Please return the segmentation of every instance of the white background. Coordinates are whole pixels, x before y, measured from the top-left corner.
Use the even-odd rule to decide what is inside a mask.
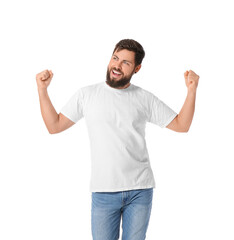
[[[177,133],[148,123],[146,129],[146,138],[151,164],[156,180],[151,217],[146,239],[151,240],[181,239],[180,240],[234,239],[234,188],[233,121],[233,89],[234,85],[233,66],[234,62],[233,7],[230,1],[200,0],[154,1],[122,0],[116,1],[92,0],[82,1],[68,0],[12,1],[0,2],[0,23],[1,27],[0,50],[0,122],[1,149],[0,154],[0,240],[29,240],[91,239],[91,195],[89,191],[90,161],[89,139],[84,119],[69,129],[59,134],[49,135],[41,116],[37,87],[35,78],[36,74],[46,69],[53,70],[54,76],[48,90],[52,103],[58,112],[78,88],[105,80],[106,69],[115,44],[123,38],[132,38],[140,42],[145,49],[146,55],[139,73],[133,76],[132,83],[152,92],[176,111],[180,111],[187,93],[184,81],[184,72],[191,69],[200,76],[194,119],[189,133]]]

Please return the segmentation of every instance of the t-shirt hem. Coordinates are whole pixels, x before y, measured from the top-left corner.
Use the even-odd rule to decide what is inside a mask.
[[[73,122],[76,123],[77,121],[71,117],[66,113],[62,110],[59,112],[62,113],[62,114]]]
[[[124,187],[115,189],[111,188],[112,189],[90,189],[90,192],[113,192],[126,191],[140,189],[156,188],[155,185],[147,185],[142,186],[138,185],[140,186],[130,187]]]
[[[161,124],[161,128],[165,128],[168,124],[169,126],[169,123],[179,114],[175,113],[167,120],[169,121],[165,122],[162,126]]]

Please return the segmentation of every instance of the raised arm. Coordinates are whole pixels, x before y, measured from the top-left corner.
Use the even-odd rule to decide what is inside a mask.
[[[42,72],[37,74],[36,77],[37,84],[40,103],[40,107],[42,116],[45,124],[50,134],[58,133],[65,130],[75,124],[74,122],[73,122],[62,114],[57,114],[57,113],[51,102],[48,94],[47,89],[52,79],[53,75],[52,71],[50,71],[46,70]]]
[[[201,77],[191,70],[184,73],[185,81],[187,88],[187,96],[180,112],[179,113],[167,127],[169,129],[178,132],[188,132],[192,122],[194,114],[195,108],[196,92],[198,84],[199,78]]]

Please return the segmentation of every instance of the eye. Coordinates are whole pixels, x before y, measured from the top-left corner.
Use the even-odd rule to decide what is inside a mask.
[[[126,61],[124,61],[124,65],[125,64],[129,66],[130,64]]]
[[[117,57],[115,56],[112,57],[114,58],[112,59],[117,60]]]

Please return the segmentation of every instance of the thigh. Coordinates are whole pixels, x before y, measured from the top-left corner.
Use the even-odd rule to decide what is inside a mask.
[[[129,202],[123,209],[122,224],[123,233],[122,234],[122,240],[144,240],[146,237],[146,233],[148,226],[151,213],[152,206],[153,192],[153,188],[148,188],[150,189],[135,190],[131,191]]]
[[[92,193],[92,201],[91,220],[92,232],[93,240],[115,240],[119,239],[119,234],[121,215],[121,201],[119,201],[120,193],[102,193],[94,192],[96,193]]]

